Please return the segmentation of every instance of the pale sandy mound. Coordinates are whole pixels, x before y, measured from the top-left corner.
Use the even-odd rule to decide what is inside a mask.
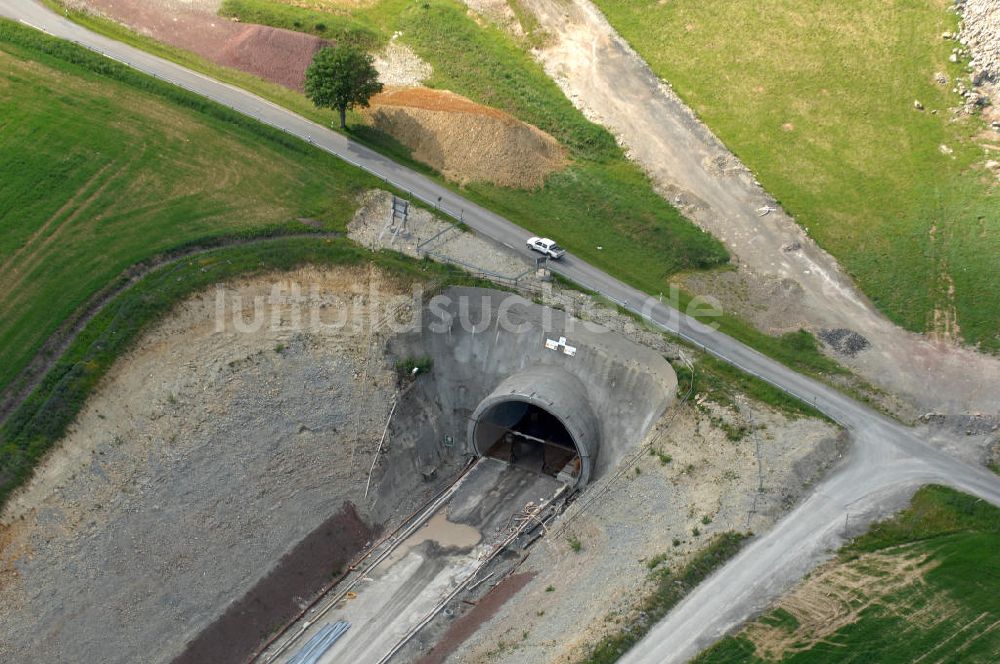
[[[412,150],[414,158],[433,167],[449,179],[460,182],[481,181],[509,187],[533,188],[542,186],[547,175],[563,167],[567,161],[565,152],[554,138],[533,126],[522,122],[499,110],[480,105],[452,92],[417,87],[387,90],[374,98],[366,114],[371,125],[391,135]]]

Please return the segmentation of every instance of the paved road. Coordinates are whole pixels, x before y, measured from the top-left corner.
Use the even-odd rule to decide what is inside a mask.
[[[967,465],[928,445],[916,434],[829,387],[798,374],[737,341],[663,305],[584,262],[567,255],[558,271],[576,282],[620,302],[661,327],[687,339],[723,359],[811,403],[851,432],[855,445],[844,465],[815,489],[814,493],[771,531],[748,546],[743,553],[698,588],[625,657],[624,662],[648,664],[683,661],[779,595],[841,542],[846,519],[858,529],[871,519],[900,506],[917,486],[930,482],[949,484],[1000,506],[1000,479],[982,468]],[[336,133],[240,89],[219,82],[84,29],[30,0],[0,0],[0,15],[13,17],[62,38],[70,39],[314,143],[456,217],[481,234],[520,250],[527,232],[515,224],[459,196],[436,183]]]

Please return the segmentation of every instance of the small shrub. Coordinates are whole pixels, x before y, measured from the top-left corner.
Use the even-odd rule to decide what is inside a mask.
[[[433,365],[432,359],[426,355],[419,357],[408,357],[401,360],[396,363],[396,368],[399,375],[404,378],[422,373],[426,373],[430,371]]]
[[[704,525],[708,525],[712,523],[712,518],[707,515],[706,515],[702,517],[701,522]]]
[[[567,541],[572,551],[579,553],[582,548],[582,542],[574,535],[572,535],[567,538]]]
[[[649,559],[646,563],[647,568],[651,570],[655,569],[657,567],[662,563],[666,561],[668,557],[666,553],[661,553]],[[679,543],[679,540],[675,540],[675,541]]]
[[[655,448],[650,448],[649,452],[650,456],[658,458],[661,464],[665,466],[672,461],[672,456],[666,453],[659,449]]]

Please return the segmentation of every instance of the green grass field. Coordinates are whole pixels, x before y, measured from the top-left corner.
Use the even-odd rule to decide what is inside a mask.
[[[375,181],[334,158],[189,95],[162,85],[79,49],[40,37],[23,27],[0,22],[0,172],[4,173],[0,194],[0,385],[5,387],[62,321],[126,268],[156,254],[213,237],[312,230],[295,219],[305,217],[320,220],[327,230],[343,229],[356,206],[354,193],[375,185]],[[77,65],[62,56],[79,59]]]
[[[627,159],[609,132],[585,119],[517,41],[498,29],[477,24],[469,15],[465,6],[453,0],[429,0],[420,4],[402,0],[379,0],[372,4],[338,11],[307,9],[271,0],[225,0],[221,13],[238,19],[317,34],[316,25],[324,26],[323,33],[364,31],[375,45],[385,42],[393,32],[400,31],[401,39],[434,67],[434,76],[427,82],[430,87],[449,89],[481,103],[501,109],[548,132],[568,149],[573,163],[568,169],[550,176],[542,189],[526,191],[474,183],[463,188],[462,193],[536,233],[553,236],[577,255],[653,293],[665,290],[670,274],[724,264],[728,257],[720,244],[686,220],[654,192],[646,175]],[[412,163],[405,151],[385,137],[363,130],[355,135],[397,158]]]
[[[552,134],[569,149],[574,164],[549,178],[544,188],[529,191],[480,185],[453,189],[537,233],[554,236],[576,254],[652,294],[666,290],[671,274],[726,264],[728,256],[721,244],[689,222],[654,192],[646,175],[626,158],[609,133],[584,118],[518,42],[493,27],[479,25],[468,16],[464,6],[452,0],[431,0],[420,4],[399,0],[382,0],[370,5],[331,11],[332,3],[311,3],[323,11],[266,0],[226,0],[221,13],[247,21],[329,36],[365,34],[347,40],[374,46],[384,43],[395,30],[403,31],[402,40],[435,66],[435,74],[429,85],[453,90],[477,101],[503,110]],[[316,121],[331,124],[333,115],[310,107],[305,97],[148,39],[108,21],[78,12],[70,12],[71,17],[85,26],[252,91]],[[432,176],[429,168],[411,159],[407,150],[389,137],[357,125],[355,120],[352,137]]]
[[[983,130],[979,119],[953,122],[947,109],[958,105],[959,97],[933,81],[934,72],[945,72],[952,81],[963,72],[963,66],[947,62],[954,42],[941,39],[941,32],[956,30],[957,19],[946,0],[883,2],[807,0],[792,4],[778,0],[745,3],[681,0],[596,0],[612,24],[743,161],[822,246],[836,256],[878,306],[899,324],[920,331],[935,328],[935,311],[956,313],[963,338],[993,351],[1000,346],[1000,207],[995,184],[990,190],[988,174],[973,165],[986,159],[973,135]],[[919,99],[927,111],[915,111],[913,101]],[[943,155],[939,145],[954,151]]]
[[[325,35],[361,30],[372,36],[369,43],[382,44],[396,28],[406,30],[404,41],[437,67],[431,85],[450,88],[482,103],[497,106],[552,133],[572,150],[573,166],[550,177],[545,188],[535,191],[522,191],[479,184],[464,188],[448,185],[464,195],[538,233],[555,236],[575,253],[614,275],[654,295],[665,291],[670,274],[725,262],[724,250],[715,240],[697,230],[654,193],[646,177],[624,157],[607,132],[583,118],[525,51],[538,37],[533,33],[518,41],[488,25],[480,27],[459,5],[449,0],[414,4],[399,0],[383,0],[360,7],[335,7],[336,2],[310,1],[305,8],[271,0],[225,0],[221,13],[243,19],[317,34],[316,23],[323,23]],[[330,125],[335,119],[329,111],[316,109],[301,95],[237,71],[217,66],[188,52],[173,48],[91,14],[68,11],[70,17],[84,26],[216,78],[247,89],[315,121]],[[711,319],[725,332],[790,366],[823,379],[838,373],[844,381],[844,369],[821,353],[814,339],[771,337],[731,314]],[[436,176],[432,170],[411,158],[408,149],[389,137],[355,123],[350,136],[419,171]],[[858,384],[850,389],[863,398],[869,387]],[[691,295],[681,292],[681,308],[686,307]],[[43,0],[57,8],[59,0]]]
[[[967,495],[943,487],[931,486],[920,489],[905,512],[877,525],[842,550],[833,566],[821,569],[771,611],[732,637],[728,637],[696,659],[697,664],[726,664],[770,662],[878,662],[887,664],[920,661],[943,662],[1000,662],[1000,599],[996,592],[1000,578],[1000,509]],[[839,613],[815,609],[839,604]]]
[[[170,259],[171,253],[197,248],[206,249],[224,242],[317,231],[299,219],[317,220],[324,230],[342,230],[356,207],[355,194],[379,183],[321,151],[215,104],[65,42],[49,38],[23,26],[0,19],[0,134],[0,165],[5,175],[0,187],[2,228],[0,257],[0,388],[7,387],[55,330],[101,290],[124,282],[123,271],[136,265],[166,263],[111,300],[84,329],[27,400],[9,416],[0,433],[0,501],[30,474],[33,464],[58,440],[104,373],[145,326],[194,289],[246,271],[277,269],[307,262],[356,261],[364,258],[345,241],[335,240],[325,253],[321,240],[290,239],[251,243],[200,254],[198,260]],[[811,349],[806,365],[821,371],[836,366]],[[451,270],[446,274],[448,282],[468,280]],[[420,271],[434,270],[421,262]],[[690,249],[680,243],[674,251]]]
[[[722,246],[688,222],[654,192],[646,176],[625,157],[609,132],[585,119],[528,53],[533,36],[519,40],[489,25],[481,25],[470,18],[464,6],[450,0],[429,0],[420,4],[399,0],[379,0],[369,5],[330,12],[331,3],[312,2],[314,9],[304,9],[281,0],[224,0],[222,14],[250,21],[309,32],[319,22],[329,31],[362,28],[378,36],[375,43],[381,43],[398,30],[402,40],[435,68],[428,86],[452,90],[481,103],[501,109],[550,133],[569,149],[573,162],[569,168],[550,176],[541,190],[520,190],[475,183],[461,189],[461,193],[537,233],[554,237],[578,256],[650,294],[665,293],[671,274],[716,265],[725,261]],[[819,377],[845,373],[841,367],[821,353],[815,339],[803,332],[772,338],[731,315],[713,318],[723,331],[794,368]],[[402,147],[385,137],[357,129],[354,133],[384,152],[419,168]],[[683,294],[681,306],[690,299]]]

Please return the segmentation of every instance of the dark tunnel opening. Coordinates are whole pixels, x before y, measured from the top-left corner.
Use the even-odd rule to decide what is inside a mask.
[[[481,454],[502,460],[517,466],[574,483],[579,478],[582,466],[581,456],[573,437],[560,419],[543,408],[523,401],[512,400],[497,403],[481,414],[475,428],[475,447]]]

